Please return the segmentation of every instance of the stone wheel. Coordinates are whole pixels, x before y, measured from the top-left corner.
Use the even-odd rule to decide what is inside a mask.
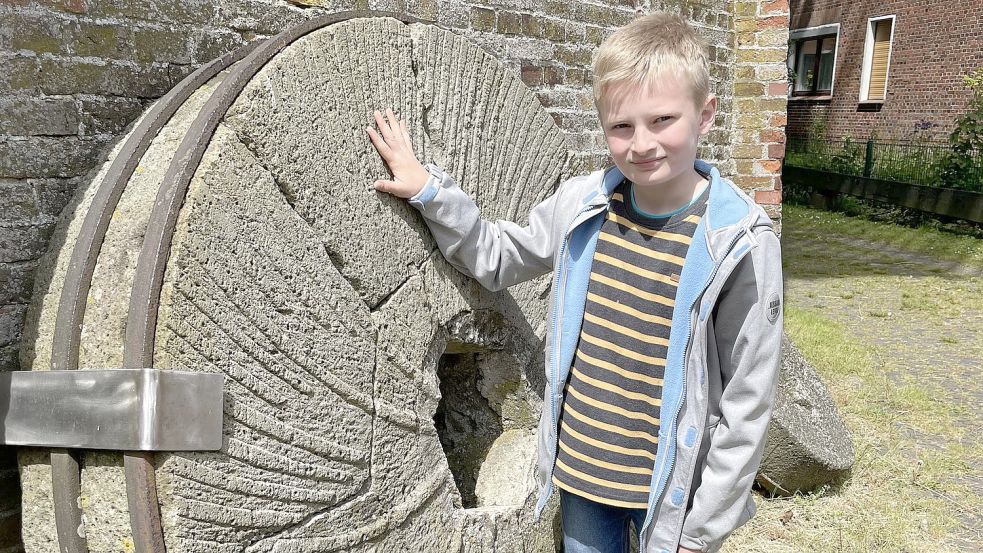
[[[201,79],[168,117],[151,110],[67,209],[42,270],[28,323],[22,363],[31,369],[139,367],[224,373],[224,444],[217,452],[170,452],[145,455],[83,451],[78,488],[73,489],[41,449],[21,453],[26,551],[55,551],[74,539],[69,550],[268,551],[400,551],[555,550],[553,512],[532,524],[535,428],[542,405],[542,345],[548,278],[538,279],[501,293],[487,292],[443,261],[417,213],[404,202],[367,189],[371,181],[387,173],[363,132],[373,109],[389,106],[408,120],[418,157],[442,164],[477,201],[487,217],[520,220],[558,184],[568,158],[562,134],[523,83],[477,46],[435,26],[391,18],[335,16],[285,32]],[[55,514],[51,497],[78,496],[82,536],[64,530],[72,513]],[[165,119],[139,150],[128,147],[154,117]],[[89,273],[71,267],[91,257]],[[72,336],[71,311],[82,325]],[[104,191],[119,179],[116,196]]]

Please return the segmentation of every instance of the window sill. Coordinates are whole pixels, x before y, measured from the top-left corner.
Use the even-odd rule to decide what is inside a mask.
[[[884,104],[885,100],[860,100],[858,103],[861,105],[877,105]]]
[[[804,96],[803,96],[789,96],[787,100],[791,102],[806,101],[828,101],[832,99],[831,95]]]

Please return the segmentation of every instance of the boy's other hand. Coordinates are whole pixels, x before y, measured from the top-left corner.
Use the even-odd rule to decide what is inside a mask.
[[[679,546],[678,551],[677,553],[701,553],[697,550],[694,550]]]
[[[373,145],[386,163],[393,175],[393,180],[376,180],[373,185],[376,190],[383,191],[404,199],[413,197],[423,188],[429,177],[429,173],[417,159],[412,151],[411,140],[404,120],[397,120],[392,110],[387,108],[385,120],[379,110],[374,111],[375,122],[381,132],[367,126],[366,130]]]

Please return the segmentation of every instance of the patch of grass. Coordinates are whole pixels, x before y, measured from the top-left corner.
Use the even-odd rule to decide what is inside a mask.
[[[981,458],[980,447],[963,438],[969,430],[958,424],[963,408],[946,400],[942,389],[915,380],[899,385],[888,377],[892,368],[873,347],[859,341],[842,325],[810,309],[786,305],[785,330],[824,379],[853,438],[857,458],[850,479],[835,493],[827,491],[784,499],[766,499],[755,496],[759,514],[729,539],[723,551],[732,553],[783,552],[882,552],[886,553],[952,551],[947,538],[960,524],[955,514],[983,512],[983,500],[952,477],[971,473],[969,460]],[[941,437],[942,443],[929,446],[915,443],[911,436],[927,432]]]
[[[786,204],[783,208],[783,228],[788,231],[800,233],[820,239],[829,232],[882,243],[912,252],[962,264],[983,268],[983,240],[971,237],[952,234],[925,227],[913,228],[882,222],[874,222],[834,212],[823,211],[800,205]]]

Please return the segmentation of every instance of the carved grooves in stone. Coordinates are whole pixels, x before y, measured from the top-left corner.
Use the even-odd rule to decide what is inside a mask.
[[[271,59],[285,47],[301,37],[317,29],[355,17],[374,16],[394,17],[405,22],[415,22],[419,20],[398,14],[375,12],[347,12],[313,20],[288,30],[265,42],[239,63],[213,94],[174,155],[158,194],[139,257],[130,302],[124,350],[124,367],[152,367],[157,313],[164,272],[177,219],[188,185],[217,126],[229,107],[252,77]],[[131,521],[136,551],[164,551],[164,543],[161,528],[153,466],[147,457],[127,455],[124,459]]]
[[[74,370],[78,368],[78,359],[80,334],[89,288],[99,252],[113,213],[127,183],[153,139],[193,92],[225,68],[243,58],[256,45],[248,45],[206,64],[184,79],[155,104],[134,129],[114,159],[99,186],[84,219],[72,251],[63,286],[52,338],[51,370]],[[81,518],[80,493],[80,466],[77,452],[58,450],[51,452],[52,482],[56,530],[61,551],[84,553],[88,550]]]

